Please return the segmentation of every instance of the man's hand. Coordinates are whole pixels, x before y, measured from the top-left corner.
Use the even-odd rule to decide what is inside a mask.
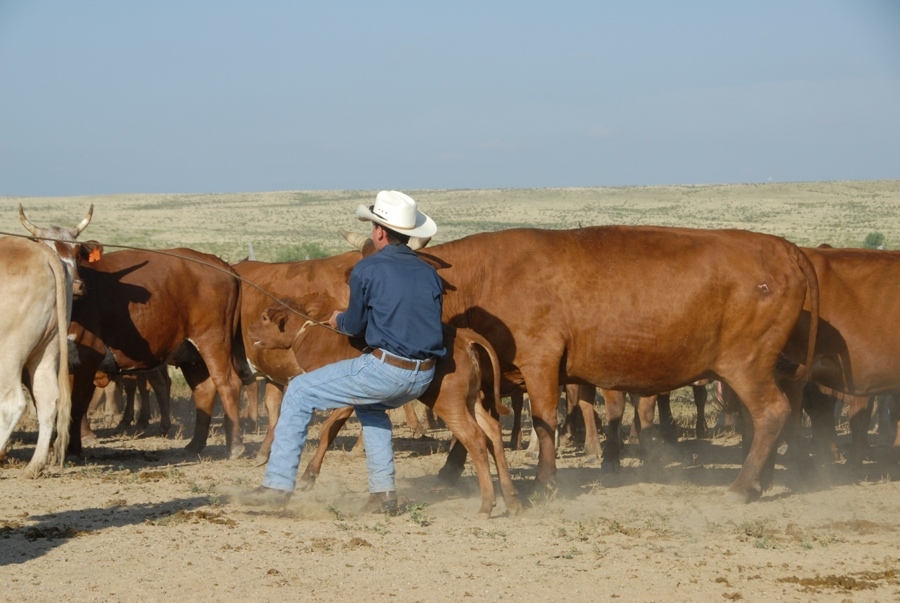
[[[336,309],[332,314],[328,321],[329,325],[336,330],[339,330],[337,323],[337,318],[342,312]]]

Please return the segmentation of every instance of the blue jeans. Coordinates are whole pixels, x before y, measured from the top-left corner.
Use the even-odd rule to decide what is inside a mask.
[[[310,421],[314,410],[331,410],[352,405],[361,424],[366,452],[370,492],[395,491],[393,451],[391,440],[391,423],[386,411],[418,398],[426,390],[434,375],[434,368],[427,370],[407,370],[388,365],[368,353],[357,358],[341,361],[295,377],[289,383],[284,395],[280,415],[274,431],[274,439],[262,486],[293,492],[296,483],[301,454],[306,441]]]

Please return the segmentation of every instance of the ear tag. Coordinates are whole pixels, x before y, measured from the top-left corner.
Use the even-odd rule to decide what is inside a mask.
[[[93,263],[101,259],[101,249],[98,247],[91,250],[90,254],[88,259],[89,263]]]

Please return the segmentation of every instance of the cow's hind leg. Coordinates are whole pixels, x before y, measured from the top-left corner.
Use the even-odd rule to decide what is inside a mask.
[[[38,438],[33,456],[25,470],[25,475],[29,477],[35,477],[39,476],[47,464],[50,446],[56,419],[57,402],[60,394],[57,368],[58,360],[54,355],[45,352],[32,373],[32,391],[39,425]]]
[[[707,428],[706,423],[705,410],[708,398],[706,383],[701,385],[698,384],[692,385],[692,389],[697,415],[695,426],[695,439],[707,439]]]
[[[171,390],[171,378],[168,374],[168,366],[164,365],[157,370],[147,375],[147,380],[155,395],[159,409],[160,418],[159,435],[163,437],[167,436],[171,428],[171,414],[170,410]]]
[[[445,412],[436,404],[434,408],[437,415],[442,418],[452,432],[471,455],[479,483],[481,495],[481,506],[479,510],[479,515],[485,518],[489,518],[496,503],[490,471],[485,435],[473,417],[467,413],[457,411]]]
[[[520,389],[511,394],[511,406],[513,410],[513,424],[510,437],[511,447],[514,450],[521,450],[522,444],[522,415],[524,403],[524,394]]]
[[[791,415],[791,406],[788,399],[773,381],[752,384],[733,381],[729,383],[745,406],[748,420],[752,427],[752,438],[748,446],[745,442],[746,455],[741,469],[736,479],[728,489],[726,496],[736,502],[746,502],[758,498],[764,490],[771,486],[772,478],[769,469],[764,476],[764,468],[769,467],[773,470],[777,445],[783,429]]]
[[[614,472],[619,470],[621,466],[621,454],[623,447],[620,431],[625,409],[625,393],[618,391],[602,390],[606,415],[605,440],[603,446],[601,466],[601,470],[605,472]]]
[[[278,420],[283,396],[283,386],[278,385],[270,381],[266,381],[265,386],[265,395],[264,400],[267,411],[268,420],[267,431],[259,450],[256,455],[255,462],[257,466],[265,464],[268,459],[274,439],[274,430]]]
[[[0,450],[5,450],[10,437],[13,431],[18,424],[27,406],[27,399],[21,385],[21,372],[17,370],[15,375],[0,375]]]
[[[215,385],[206,371],[205,366],[201,363],[180,366],[188,384],[191,388],[195,403],[196,415],[193,437],[184,449],[191,454],[197,454],[205,448],[208,439],[215,399]]]
[[[475,407],[475,414],[478,424],[484,432],[491,447],[489,451],[494,458],[505,504],[510,514],[516,514],[521,511],[522,505],[519,499],[517,490],[512,481],[506,459],[501,430],[499,422],[484,409],[479,402]]]
[[[339,432],[353,413],[355,409],[351,406],[334,410],[320,429],[319,444],[316,451],[299,480],[299,486],[301,490],[307,490],[313,487],[320,472],[325,455]]]

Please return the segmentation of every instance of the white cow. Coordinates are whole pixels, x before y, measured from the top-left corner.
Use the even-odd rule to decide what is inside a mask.
[[[54,449],[55,462],[63,465],[69,434],[71,399],[68,366],[67,333],[72,295],[71,282],[60,258],[49,246],[21,238],[3,236],[0,240],[0,351],[0,450],[4,449],[26,408],[27,403],[22,379],[27,375],[35,404],[39,427],[38,441],[31,461],[26,468],[26,476],[37,477],[48,464],[51,436],[55,425],[57,436]]]

